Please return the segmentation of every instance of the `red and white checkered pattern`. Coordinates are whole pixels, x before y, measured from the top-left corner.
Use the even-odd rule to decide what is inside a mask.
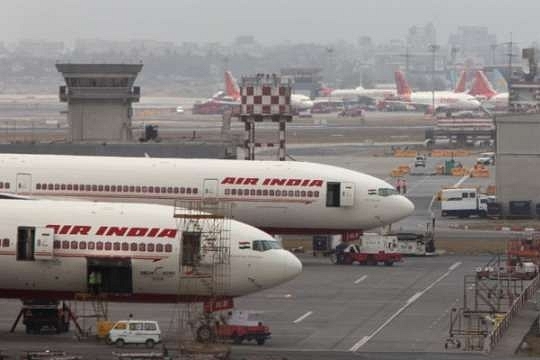
[[[291,112],[290,97],[290,87],[284,86],[280,86],[276,87],[268,85],[263,85],[259,86],[248,86],[240,88],[241,94],[241,115],[277,115],[290,114]]]

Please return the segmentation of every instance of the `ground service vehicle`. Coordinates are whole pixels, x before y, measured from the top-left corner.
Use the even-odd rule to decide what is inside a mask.
[[[59,301],[49,300],[25,300],[23,304],[22,312],[23,316],[23,323],[26,328],[26,333],[30,334],[34,333],[39,334],[43,328],[54,330],[58,333],[67,332],[69,329],[69,316],[67,308],[59,303]]]
[[[402,259],[402,255],[397,252],[397,237],[393,236],[382,236],[380,235],[376,237],[364,236],[363,235],[361,244],[357,243],[342,243],[336,246],[335,250],[330,257],[331,261],[335,264],[351,264],[356,263],[360,264],[375,265],[379,263],[383,263],[388,266],[392,266],[396,262],[400,262]]]
[[[426,159],[424,155],[420,155],[416,156],[414,164],[415,167],[425,167],[426,165]]]
[[[487,196],[480,194],[476,188],[453,188],[451,189],[443,189],[441,193],[441,214],[443,217],[447,216],[468,217],[472,215],[487,216],[487,205],[489,198]]]
[[[153,348],[155,344],[161,343],[161,333],[159,325],[156,321],[142,320],[123,320],[115,323],[111,330],[109,332],[107,339],[107,343],[112,344],[116,344],[119,348],[127,344],[143,344],[148,348]]]
[[[426,232],[425,234],[409,233],[399,233],[387,235],[384,236],[395,236],[397,239],[397,243],[398,245],[397,250],[401,255],[408,256],[420,256],[431,255],[435,254],[435,244],[433,239],[432,232]]]
[[[359,117],[363,119],[365,115],[365,111],[362,107],[356,106],[352,107],[350,107],[345,109],[338,113],[339,116],[348,117]]]
[[[244,340],[248,341],[255,340],[258,345],[263,345],[267,339],[271,338],[271,333],[269,327],[264,325],[260,318],[260,313],[254,312],[234,311],[229,313],[225,320],[226,321],[216,323],[215,333],[218,338],[223,339],[230,339],[236,344],[241,344]]]
[[[487,153],[482,153],[481,152],[480,157],[477,158],[476,161],[478,164],[487,165],[491,165],[495,164],[495,153],[493,152],[485,152]]]

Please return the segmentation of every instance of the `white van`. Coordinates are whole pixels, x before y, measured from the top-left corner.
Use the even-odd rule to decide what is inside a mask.
[[[154,345],[161,342],[161,332],[158,324],[156,321],[142,320],[122,320],[115,323],[108,334],[107,341],[110,344],[115,344],[119,347],[121,347],[125,344],[144,344],[148,348],[153,348]]]

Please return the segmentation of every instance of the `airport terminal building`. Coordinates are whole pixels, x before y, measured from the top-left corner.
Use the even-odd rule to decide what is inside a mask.
[[[531,114],[514,113],[496,117],[497,137],[497,159],[496,176],[497,200],[502,206],[503,216],[521,216],[525,217],[540,216],[540,147],[539,143],[540,135],[540,113]]]

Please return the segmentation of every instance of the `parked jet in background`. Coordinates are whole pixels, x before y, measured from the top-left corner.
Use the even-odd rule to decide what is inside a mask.
[[[509,95],[508,91],[500,93],[494,90],[491,84],[482,70],[478,70],[475,75],[472,86],[471,91],[470,89],[469,94],[474,96],[480,100],[485,108],[489,110],[502,111],[508,108],[509,99]]]
[[[366,89],[361,86],[357,87],[348,89],[334,89],[325,87],[320,90],[321,96],[334,98],[341,99],[351,99],[361,97],[368,98],[373,100],[378,101],[390,98],[395,97],[396,93],[396,89]]]
[[[481,106],[480,102],[471,95],[463,93],[458,93],[451,91],[433,91],[413,92],[407,82],[403,73],[399,70],[395,72],[395,79],[397,87],[398,97],[403,101],[415,105],[415,104],[430,107],[435,106],[435,111],[448,110],[478,110]]]

